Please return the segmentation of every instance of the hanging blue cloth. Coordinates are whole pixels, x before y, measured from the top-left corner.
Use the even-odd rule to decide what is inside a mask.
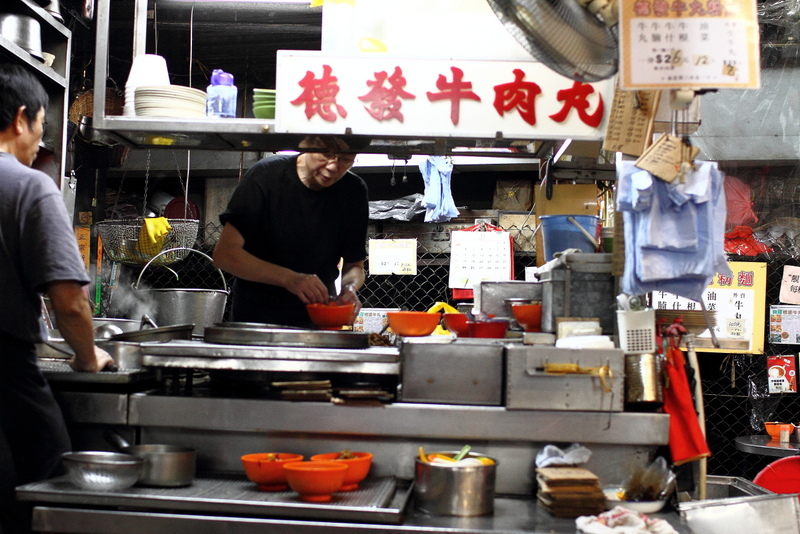
[[[442,222],[458,216],[459,212],[455,205],[450,188],[450,182],[453,168],[452,163],[442,156],[430,156],[419,165],[425,184],[425,188],[422,203],[426,209],[425,222]]]
[[[696,169],[687,173],[683,182],[676,181],[668,183],[635,166],[631,160],[618,163],[617,209],[623,214],[625,242],[625,266],[622,281],[622,292],[637,295],[655,291],[664,291],[696,301],[701,300],[705,290],[716,273],[732,276],[724,252],[724,227],[726,216],[723,173],[719,171],[715,162],[696,162]]]

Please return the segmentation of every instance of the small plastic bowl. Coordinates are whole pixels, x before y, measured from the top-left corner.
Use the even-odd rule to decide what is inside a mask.
[[[262,491],[282,491],[288,489],[286,474],[283,468],[286,463],[301,461],[304,459],[304,455],[289,453],[254,453],[241,456],[241,461],[248,479],[257,484],[258,489]]]
[[[794,427],[791,423],[775,422],[766,422],[764,423],[767,433],[774,439],[780,439],[780,434],[781,430],[789,430],[790,434],[794,431]]]
[[[340,305],[333,302],[326,304],[316,303],[305,305],[312,322],[317,326],[323,329],[332,329],[337,330],[346,325],[352,324],[352,316],[354,309],[354,303]]]
[[[313,455],[310,459],[312,462],[319,461],[328,461],[341,462],[349,466],[345,476],[343,484],[339,491],[352,491],[358,489],[359,483],[368,475],[372,462],[373,454],[368,452],[354,452],[350,453],[353,458],[339,458],[340,452]]]
[[[531,304],[512,304],[512,311],[517,322],[524,328],[526,332],[541,332],[542,304],[540,303],[533,303]]]
[[[610,510],[616,506],[621,506],[639,513],[646,514],[652,514],[661,511],[665,506],[667,499],[655,501],[630,501],[620,500],[619,496],[620,492],[625,492],[620,488],[604,488],[603,491],[606,498],[606,509]]]
[[[432,313],[416,311],[397,311],[387,313],[390,327],[395,334],[402,336],[425,336],[431,334],[439,323],[441,316],[439,313]]]
[[[300,495],[300,499],[305,502],[318,503],[331,501],[331,495],[342,487],[349,466],[345,463],[340,461],[303,461],[288,463],[284,465],[289,487]]]
[[[453,333],[458,337],[470,337],[469,332],[469,327],[467,324],[467,316],[463,313],[445,313],[443,317],[445,328],[449,331]]]
[[[467,321],[470,331],[470,336],[474,338],[505,338],[509,325],[509,321],[505,320],[490,320],[486,321]]]

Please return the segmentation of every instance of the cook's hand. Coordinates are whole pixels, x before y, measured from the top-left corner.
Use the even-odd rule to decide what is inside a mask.
[[[96,346],[95,345],[94,354],[94,358],[86,361],[75,356],[69,359],[69,365],[73,370],[81,372],[98,372],[108,368],[115,368],[116,366],[111,356],[104,350]]]
[[[351,303],[354,304],[354,309],[351,322],[354,322],[362,307],[362,305],[353,286],[351,285],[345,285],[336,299],[336,304],[347,304]]]
[[[329,300],[328,291],[326,287],[316,275],[310,274],[296,273],[292,278],[286,289],[297,296],[304,304],[317,303],[327,304]]]

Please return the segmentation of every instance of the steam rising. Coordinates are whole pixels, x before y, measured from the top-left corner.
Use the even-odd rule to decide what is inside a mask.
[[[158,310],[158,305],[151,292],[141,290],[149,288],[144,284],[139,284],[139,289],[133,289],[133,277],[125,272],[121,272],[118,283],[111,298],[109,305],[110,312],[110,316],[115,317],[139,320],[146,314],[154,319]]]

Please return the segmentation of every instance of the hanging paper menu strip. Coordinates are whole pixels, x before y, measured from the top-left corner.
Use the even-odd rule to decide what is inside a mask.
[[[472,289],[477,281],[504,281],[513,280],[513,241],[510,233],[500,229],[488,231],[475,231],[471,229],[451,232],[451,252],[449,282],[448,287],[455,289]]]
[[[615,92],[603,146],[603,150],[621,153],[632,156],[638,156],[642,155],[651,142],[653,129],[661,93],[660,91],[623,91],[618,88]]]

